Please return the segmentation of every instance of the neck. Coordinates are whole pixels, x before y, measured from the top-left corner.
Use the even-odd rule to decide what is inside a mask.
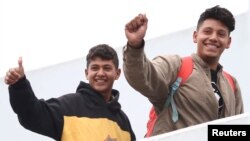
[[[215,71],[217,70],[218,64],[218,63],[214,64],[208,64],[208,65],[210,68],[211,69]]]
[[[105,101],[108,102],[112,99],[112,94],[110,93],[102,93],[102,97],[103,96]]]
[[[219,64],[218,59],[212,58],[203,58],[203,61],[211,68],[209,69],[216,70],[217,70],[217,68]]]

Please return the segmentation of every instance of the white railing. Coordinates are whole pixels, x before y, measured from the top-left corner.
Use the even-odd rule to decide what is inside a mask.
[[[250,124],[250,113],[245,113],[243,114],[234,116],[226,118],[216,120],[193,126],[181,129],[171,132],[156,136],[139,140],[140,141],[207,141],[208,139],[208,125],[221,124],[243,125]]]

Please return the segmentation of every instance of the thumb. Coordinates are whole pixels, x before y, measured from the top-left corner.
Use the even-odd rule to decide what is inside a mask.
[[[22,57],[19,57],[18,61],[18,65],[19,69],[22,69],[23,68],[22,61]]]

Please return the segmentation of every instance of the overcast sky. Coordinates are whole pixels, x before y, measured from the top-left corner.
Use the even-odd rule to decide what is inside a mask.
[[[190,27],[195,26],[199,16],[206,8],[217,5],[228,8],[235,15],[246,12],[248,8],[248,0],[174,0],[169,1],[165,0],[88,0],[90,1],[82,0],[1,0],[0,39],[0,77],[4,76],[6,71],[11,67],[17,66],[17,60],[19,56],[23,56],[24,66],[27,71],[32,70],[78,58],[85,56],[89,48],[100,43],[105,43],[115,47],[123,46],[126,42],[124,31],[124,25],[140,13],[145,13],[149,20],[149,24],[147,34],[145,38],[148,39],[173,32]]]

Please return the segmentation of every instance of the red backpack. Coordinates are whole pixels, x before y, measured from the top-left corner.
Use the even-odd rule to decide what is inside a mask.
[[[178,73],[176,81],[171,85],[171,88],[170,95],[167,99],[165,105],[166,106],[172,105],[171,106],[173,112],[172,115],[172,119],[175,123],[178,119],[178,113],[176,109],[175,104],[173,100],[173,96],[179,87],[181,85],[186,81],[192,72],[193,68],[193,61],[191,56],[186,57],[182,58],[182,64],[179,72]],[[149,114],[149,119],[147,125],[147,132],[145,136],[146,137],[150,137],[152,133],[155,123],[157,119],[157,115],[154,109],[154,107],[152,107]],[[231,75],[224,71],[223,72],[224,76],[226,77],[230,85],[234,92],[235,92],[235,85]]]

